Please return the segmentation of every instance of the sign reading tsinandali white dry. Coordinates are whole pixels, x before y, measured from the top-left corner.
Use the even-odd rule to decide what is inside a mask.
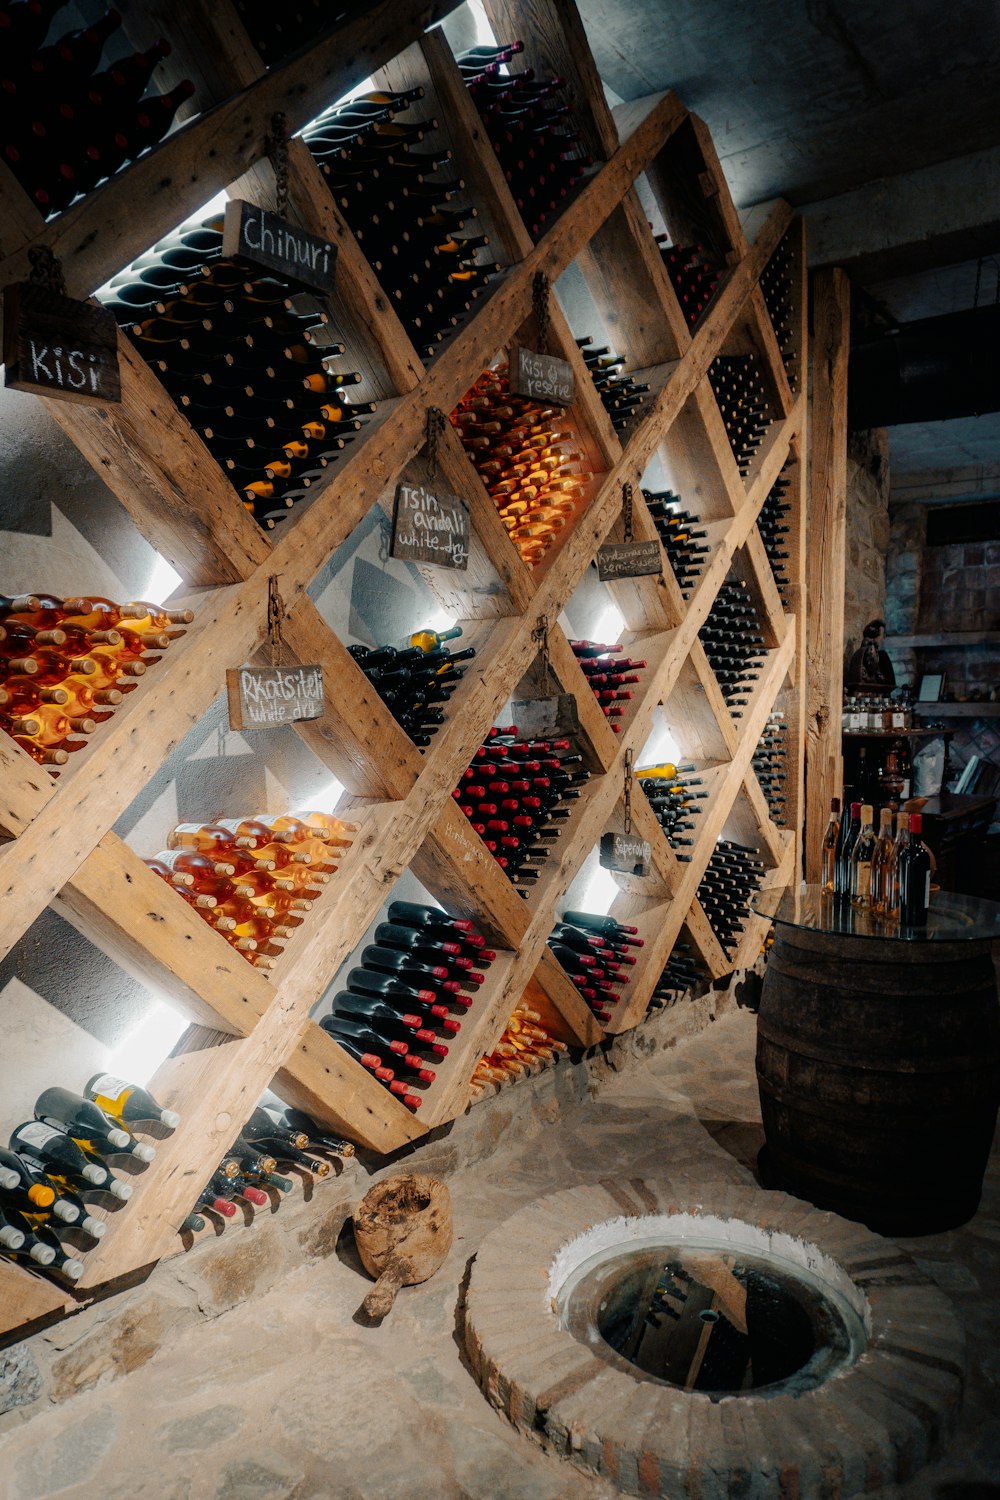
[[[574,403],[574,375],[571,365],[563,359],[534,351],[516,345],[511,351],[509,366],[510,389],[513,394],[543,402],[568,407]]]
[[[651,856],[651,846],[649,842],[636,836],[622,833],[607,833],[600,838],[599,863],[605,869],[638,876],[647,875]]]
[[[333,244],[257,206],[241,200],[231,200],[227,206],[224,223],[222,252],[225,257],[237,256],[265,266],[318,291],[330,292],[334,287],[337,250]]]
[[[264,667],[246,666],[226,670],[230,727],[237,730],[274,728],[297,721],[319,718],[324,714],[324,688],[322,668],[318,664],[292,667]]]
[[[659,540],[602,544],[599,548],[597,555],[598,576],[601,581],[662,574],[662,554]]]
[[[470,532],[469,508],[467,502],[455,494],[430,490],[426,486],[402,482],[396,486],[392,524],[391,555],[397,559],[466,571],[468,565]]]
[[[118,403],[121,399],[118,360],[118,327],[112,312],[95,304],[72,299],[38,284],[27,282],[8,285],[3,292],[3,340],[4,384],[8,387],[59,399],[98,404]]]

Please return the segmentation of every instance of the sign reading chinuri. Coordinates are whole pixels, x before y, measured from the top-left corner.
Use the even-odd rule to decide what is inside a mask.
[[[266,267],[319,292],[330,292],[334,289],[337,249],[331,243],[289,222],[277,214],[241,200],[231,200],[227,206],[224,220],[222,254],[226,257],[236,256]]]
[[[270,729],[294,722],[319,718],[324,714],[324,688],[322,668],[318,665],[289,667],[265,667],[245,666],[226,670],[230,728],[235,730]]]
[[[100,405],[120,402],[121,396],[118,362],[118,329],[113,313],[93,303],[70,298],[51,284],[31,280],[6,286],[3,296],[4,386],[53,398]]]

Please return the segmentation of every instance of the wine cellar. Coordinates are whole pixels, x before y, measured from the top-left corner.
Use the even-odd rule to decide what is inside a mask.
[[[267,1087],[326,1128],[374,1152],[389,1155],[468,1110],[476,1061],[493,1050],[526,991],[552,1037],[577,1050],[638,1025],[679,940],[709,980],[753,965],[770,922],[756,912],[724,947],[698,895],[722,837],[756,851],[758,888],[774,896],[798,878],[802,814],[806,351],[803,226],[781,202],[748,244],[704,125],[669,93],[640,117],[607,108],[573,2],[487,5],[496,37],[524,40],[523,62],[570,81],[574,115],[593,168],[533,239],[443,33],[429,30],[442,6],[388,4],[268,67],[230,3],[141,8],[133,45],[165,33],[173,44],[160,87],[193,78],[198,115],[95,191],[46,222],[11,173],[3,169],[2,283],[27,281],[41,249],[52,251],[71,297],[86,298],[220,190],[272,212],[282,189],[284,217],[336,248],[336,281],[322,302],[374,415],[278,530],[258,526],[202,439],[123,331],[119,333],[120,405],[36,397],[111,489],[147,540],[184,578],[168,609],[192,613],[161,659],[56,780],[7,735],[0,736],[6,953],[48,902],[126,970],[153,980],[191,1023],[148,1087],[182,1119],[137,1182],[133,1202],[113,1217],[72,1292],[0,1260],[0,1321],[9,1334],[198,1241],[177,1233],[197,1191]],[[280,664],[322,666],[323,716],[295,724],[309,750],[348,788],[336,814],[355,828],[337,870],[268,972],[247,963],[112,830],[116,820],[225,686],[225,668],[273,660],[268,604],[280,589]],[[422,91],[420,113],[431,116],[500,267],[483,298],[432,360],[422,360],[298,131],[370,74],[377,88]],[[308,596],[309,583],[374,504],[390,512],[396,483],[427,484],[434,474],[469,506],[468,569],[421,569],[476,654],[427,747],[416,746]],[[496,953],[415,1114],[311,1018],[313,1007],[409,867],[450,915],[471,919]],[[548,350],[573,368],[572,425],[588,473],[569,521],[538,560],[520,557],[454,423],[445,421],[428,469],[428,412],[454,413],[480,378],[512,345],[539,348],[539,312]],[[452,796],[509,701],[571,693],[580,716],[576,739],[587,775],[536,882],[514,886]],[[621,875],[611,914],[643,939],[624,996],[599,1020],[548,943],[574,875],[606,833],[626,830],[649,845],[647,872]],[[627,625],[618,648],[645,663],[622,717],[607,718],[558,619],[606,541],[655,542],[662,571],[605,583]],[[682,860],[664,832],[633,768],[662,712],[705,792]],[[748,602],[764,647],[739,712],[713,670],[711,612],[728,588]],[[654,457],[708,540],[700,568],[681,590],[642,485]],[[630,419],[613,425],[584,357],[586,338],[609,343],[650,394]],[[753,367],[767,408],[764,438],[742,463],[725,421],[725,366]],[[688,314],[653,233],[709,248],[720,275],[705,309]],[[784,803],[772,807],[758,777],[757,750],[774,712],[783,714]],[[558,277],[577,264],[603,326],[571,329],[558,303]],[[787,506],[780,590],[758,519],[778,494]],[[279,112],[287,123],[287,164],[276,170],[272,131]],[[556,289],[539,301],[540,275]]]

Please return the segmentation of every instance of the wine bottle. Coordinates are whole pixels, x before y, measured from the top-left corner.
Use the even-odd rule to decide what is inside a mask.
[[[833,895],[835,889],[836,877],[837,852],[840,841],[841,818],[840,813],[840,798],[832,798],[831,803],[831,811],[821,850],[821,891],[825,894]]]
[[[851,854],[850,898],[852,906],[865,910],[870,909],[872,902],[871,888],[872,866],[877,840],[873,825],[873,809],[871,804],[862,804],[860,829],[853,843]]]
[[[849,901],[852,893],[852,865],[853,847],[860,831],[862,803],[852,802],[850,808],[850,820],[843,823],[838,840],[838,845],[834,893],[840,899]]]
[[[129,1132],[114,1127],[102,1111],[91,1101],[64,1088],[50,1086],[41,1093],[35,1103],[35,1118],[86,1143],[90,1151],[127,1151],[133,1144]]]
[[[79,1146],[69,1135],[38,1120],[32,1120],[17,1127],[10,1136],[9,1147],[28,1160],[37,1162],[47,1174],[59,1182],[64,1181],[81,1190],[100,1188],[125,1201],[132,1196],[132,1186],[114,1177],[100,1159]]]
[[[894,845],[893,832],[893,813],[891,808],[883,807],[880,813],[880,825],[877,843],[872,858],[871,889],[871,909],[879,914],[884,914],[886,910],[886,903],[889,867]]]
[[[897,869],[899,920],[903,927],[918,928],[926,926],[930,899],[931,861],[929,852],[921,840],[922,826],[922,813],[909,813],[908,839],[899,850]]]
[[[162,1108],[144,1088],[130,1083],[112,1074],[100,1073],[90,1079],[85,1087],[85,1093],[104,1113],[124,1122],[133,1122],[157,1120],[173,1131],[180,1124],[180,1117],[176,1112]]]

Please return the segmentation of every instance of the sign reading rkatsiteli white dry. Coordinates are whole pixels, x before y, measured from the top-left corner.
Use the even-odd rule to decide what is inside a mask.
[[[609,870],[637,876],[647,875],[651,856],[651,846],[648,840],[621,833],[607,833],[600,839],[599,862],[602,867]]]
[[[94,404],[118,403],[121,397],[118,361],[118,327],[112,312],[93,303],[74,300],[34,282],[9,284],[3,292],[3,353],[5,386],[54,398]]]
[[[318,665],[275,668],[248,666],[226,670],[230,727],[237,730],[274,728],[297,721],[319,718],[324,714],[324,688],[322,668]]]
[[[574,376],[572,366],[563,359],[517,346],[512,349],[509,364],[510,389],[513,394],[566,407],[572,406],[574,398]]]
[[[466,571],[468,565],[470,532],[469,509],[466,501],[457,495],[446,492],[434,492],[422,485],[402,482],[396,486],[392,525],[391,554],[394,558]]]
[[[654,540],[637,542],[607,543],[599,547],[597,555],[598,576],[601,581],[662,574],[662,553],[660,543]]]
[[[285,276],[319,291],[328,292],[334,288],[337,249],[333,244],[257,206],[241,200],[231,200],[227,205],[224,223],[222,252],[225,257],[237,256],[279,272]]]

